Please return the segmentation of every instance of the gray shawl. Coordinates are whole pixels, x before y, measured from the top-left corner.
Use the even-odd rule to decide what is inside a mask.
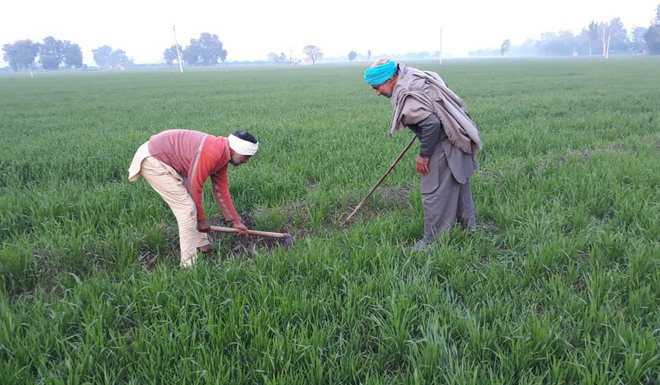
[[[391,98],[393,113],[390,129],[390,136],[397,130],[405,129],[407,125],[417,123],[433,113],[440,119],[450,142],[462,151],[469,154],[475,154],[484,147],[480,138],[478,129],[468,114],[465,104],[462,99],[451,90],[447,86],[437,73],[427,71],[423,71],[399,64],[399,71],[397,81]]]

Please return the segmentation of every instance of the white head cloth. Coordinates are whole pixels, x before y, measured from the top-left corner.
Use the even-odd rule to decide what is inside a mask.
[[[232,134],[231,133],[228,137],[230,148],[234,150],[237,153],[241,155],[252,156],[257,152],[258,148],[258,143],[252,143],[248,141],[242,139]]]

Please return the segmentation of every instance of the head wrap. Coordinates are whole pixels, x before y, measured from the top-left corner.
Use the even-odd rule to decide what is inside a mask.
[[[240,138],[232,134],[228,135],[229,144],[230,148],[240,155],[252,156],[257,152],[258,148],[258,143],[253,143],[249,141]]]
[[[367,83],[372,86],[377,86],[382,84],[393,77],[396,73],[397,69],[397,65],[394,61],[389,61],[374,67],[367,69],[364,74],[364,78]]]

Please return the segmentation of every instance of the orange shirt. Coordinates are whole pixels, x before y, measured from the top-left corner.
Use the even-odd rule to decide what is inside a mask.
[[[203,207],[202,192],[205,181],[211,176],[214,197],[223,215],[227,221],[231,221],[239,217],[233,205],[229,191],[227,170],[230,158],[229,140],[225,137],[209,135],[199,131],[175,129],[164,131],[151,137],[149,141],[149,151],[151,155],[175,169],[179,174],[185,178],[186,187],[196,205],[198,222],[206,218]]]

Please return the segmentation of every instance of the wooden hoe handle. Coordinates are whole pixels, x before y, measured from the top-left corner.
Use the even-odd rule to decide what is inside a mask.
[[[380,179],[364,197],[349,215],[341,223],[346,224],[350,222],[352,218],[376,189],[384,180],[412,145],[417,138],[414,134],[410,141],[388,169],[385,173]]]
[[[266,237],[277,238],[289,237],[291,235],[287,233],[270,232],[255,230],[247,230],[248,235],[253,235]],[[210,229],[213,231],[229,233],[238,233],[239,230],[235,228],[215,226],[210,226]]]

